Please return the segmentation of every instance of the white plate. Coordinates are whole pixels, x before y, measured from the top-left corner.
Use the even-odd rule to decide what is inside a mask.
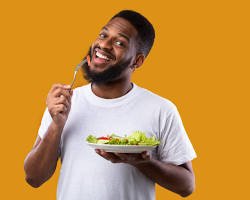
[[[122,153],[140,153],[144,151],[148,151],[152,150],[157,146],[151,146],[133,145],[117,145],[105,144],[101,144],[89,143],[87,142],[88,145],[95,149],[99,149],[104,150],[107,152]]]

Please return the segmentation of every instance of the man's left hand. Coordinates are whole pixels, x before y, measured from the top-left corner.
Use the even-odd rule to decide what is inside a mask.
[[[143,163],[149,162],[151,158],[149,152],[143,151],[145,152],[139,153],[115,153],[105,152],[104,150],[96,149],[95,152],[107,160],[112,162],[113,163],[125,163],[133,165],[135,165]]]

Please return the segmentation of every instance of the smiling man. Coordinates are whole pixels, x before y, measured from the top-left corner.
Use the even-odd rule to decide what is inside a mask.
[[[96,40],[91,46],[86,57],[88,62],[83,66],[85,77],[89,82],[87,85],[77,88],[73,92],[69,85],[57,84],[53,85],[47,96],[47,106],[38,132],[38,136],[33,148],[27,156],[24,165],[26,180],[32,187],[39,187],[53,175],[59,158],[62,163],[57,191],[57,199],[62,200],[151,200],[155,199],[155,182],[163,187],[184,197],[189,195],[193,192],[195,185],[195,180],[191,162],[196,156],[195,152],[183,126],[181,119],[175,105],[168,100],[138,86],[131,82],[131,76],[135,69],[142,65],[153,44],[155,35],[154,29],[150,22],[139,13],[128,10],[124,10],[115,15],[102,29]],[[98,137],[107,134],[115,133],[121,136],[127,135],[137,130],[145,132],[147,136],[154,136],[160,141],[160,145],[152,151],[135,154],[109,153],[99,149],[94,150],[86,145],[85,140],[88,135],[92,134]]]

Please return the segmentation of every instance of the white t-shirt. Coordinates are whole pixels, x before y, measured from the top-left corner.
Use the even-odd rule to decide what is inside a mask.
[[[61,168],[57,191],[57,200],[64,200],[151,200],[155,199],[155,183],[134,167],[128,164],[118,163],[111,163],[100,156],[90,147],[86,145],[85,140],[88,135],[103,136],[114,133],[121,136],[128,135],[137,130],[145,132],[147,136],[155,136],[160,140],[160,144],[152,153],[153,158],[169,163],[180,165],[195,158],[196,154],[185,131],[180,117],[175,105],[168,100],[161,97],[153,93],[134,84],[132,90],[124,96],[113,99],[104,99],[97,96],[91,91],[91,84],[74,89],[72,100],[71,110],[70,112],[62,134],[60,147],[62,167]],[[43,138],[51,121],[51,117],[46,108],[38,133],[41,138]]]

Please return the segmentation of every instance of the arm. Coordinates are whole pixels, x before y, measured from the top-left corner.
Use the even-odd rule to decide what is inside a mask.
[[[150,158],[146,151],[141,154],[120,154],[108,153],[102,150],[95,150],[99,155],[110,161],[114,163],[126,163],[131,165],[135,167],[141,171],[145,175],[153,181],[157,183],[163,187],[184,197],[188,196],[193,192],[195,185],[195,179],[193,171],[191,161],[178,166],[176,165],[164,163],[164,162]]]
[[[172,164],[168,164],[157,160],[152,160],[150,161],[145,163],[137,164],[133,165],[137,168],[144,174],[152,180],[154,181],[163,187],[182,196],[183,197],[185,197],[189,195],[193,192],[195,185],[195,180],[191,162],[188,162],[178,166]]]
[[[41,185],[51,177],[55,171],[59,155],[58,152],[60,140],[61,133],[61,129],[56,127],[56,125],[52,122],[44,138],[42,139],[38,136],[34,146],[27,156],[24,162],[24,168],[26,175],[26,180],[30,185],[34,187],[38,187]]]
[[[69,86],[59,84],[55,84],[51,89],[48,95],[47,100],[47,104],[48,110],[52,118],[52,122],[48,128],[47,131],[42,139],[38,136],[34,146],[27,156],[24,162],[24,169],[26,176],[26,180],[30,185],[34,187],[38,187],[41,185],[51,177],[55,171],[59,155],[59,148],[62,131],[66,122],[70,109],[72,92]]]

